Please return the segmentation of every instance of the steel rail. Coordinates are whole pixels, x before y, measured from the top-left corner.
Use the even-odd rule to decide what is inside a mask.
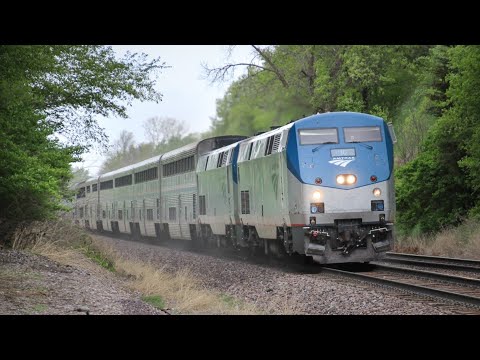
[[[416,259],[424,259],[437,261],[441,261],[456,262],[460,264],[465,264],[480,267],[480,260],[468,259],[457,258],[437,256],[425,255],[412,254],[404,253],[392,252],[388,252],[385,254],[389,257],[405,258]]]
[[[480,261],[468,259],[449,258],[445,257],[428,256],[388,252],[386,256],[381,261],[404,264],[413,266],[417,265],[420,266],[431,267],[455,270],[473,272],[480,272]]]
[[[360,280],[388,286],[415,293],[454,301],[475,306],[480,308],[480,298],[472,296],[461,294],[420,285],[416,285],[389,279],[381,278],[365,274],[352,272],[331,268],[324,266],[322,272],[341,276],[357,280]]]
[[[451,282],[457,284],[462,284],[471,286],[480,287],[480,279],[458,276],[435,272],[420,270],[413,269],[401,267],[397,267],[388,265],[379,264],[372,262],[371,264],[375,266],[375,269],[377,269],[402,273],[409,275],[422,277],[437,280]]]

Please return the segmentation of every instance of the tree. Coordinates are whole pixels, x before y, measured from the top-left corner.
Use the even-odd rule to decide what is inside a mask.
[[[131,165],[136,163],[196,141],[201,137],[197,134],[191,134],[183,135],[186,131],[186,126],[184,122],[168,117],[154,117],[147,119],[144,123],[144,127],[150,142],[142,143],[135,145],[134,136],[131,132],[124,130],[120,134],[119,138],[115,140],[112,147],[113,149],[107,153],[107,158],[104,162],[101,167],[100,173],[104,173],[118,169],[125,166]]]
[[[126,107],[130,105],[134,99],[159,102],[163,95],[154,89],[155,80],[150,77],[166,67],[165,63],[161,63],[159,59],[147,60],[147,54],[128,53],[121,59],[117,59],[111,47],[101,46],[41,46],[21,47],[20,51],[26,51],[32,56],[38,57],[43,70],[34,73],[28,72],[27,78],[33,91],[44,99],[37,107],[46,117],[50,126],[57,132],[65,136],[73,144],[91,145],[106,140],[104,132],[99,126],[96,120],[95,115],[127,117]]]
[[[48,46],[0,46],[0,200],[2,204],[0,211],[0,238],[7,239],[17,224],[24,221],[41,220],[55,215],[61,207],[62,199],[68,195],[68,183],[71,178],[70,163],[80,160],[81,154],[92,144],[105,142],[106,136],[95,119],[96,115],[114,115],[126,117],[126,107],[133,99],[161,101],[161,94],[153,88],[156,80],[150,76],[166,66],[157,59],[149,61],[144,54],[127,54],[123,59],[117,59],[112,49],[105,46]]]
[[[241,134],[252,135],[256,132],[268,130],[271,125],[281,125],[308,114],[330,111],[356,111],[374,114],[394,123],[398,137],[395,151],[396,161],[398,225],[404,229],[421,233],[438,231],[444,226],[456,225],[469,216],[480,216],[480,104],[478,93],[480,86],[480,46],[438,46],[410,45],[406,46],[322,45],[282,45],[264,47],[264,56],[255,50],[251,64],[227,62],[224,66],[205,70],[213,81],[225,80],[235,68],[246,67],[247,72],[231,84],[225,96],[217,101],[217,114],[212,120],[211,134]]]
[[[111,148],[107,153],[107,159],[103,163],[100,169],[100,174],[103,174],[125,166],[129,165],[133,163],[138,159],[136,146],[135,145],[134,135],[131,131],[123,130],[122,131],[117,139],[115,139]],[[142,160],[148,158],[148,157],[142,159]]]
[[[133,146],[134,148],[134,134],[131,132],[126,130],[122,130],[120,134],[118,139],[114,141],[113,148],[115,153],[119,153],[123,155],[126,155]]]
[[[72,179],[70,180],[70,184],[73,185],[76,183],[89,179],[92,176],[89,174],[89,170],[82,167],[75,167],[71,166]]]
[[[267,46],[263,48],[257,45],[251,45],[253,52],[251,61],[247,63],[228,63],[222,66],[214,68],[209,67],[207,63],[202,64],[204,74],[207,79],[210,78],[212,83],[217,82],[222,82],[231,80],[237,67],[247,67],[249,76],[254,76],[263,71],[272,73],[282,84],[287,89],[289,85],[285,78],[283,71],[275,62],[272,56],[276,48]],[[234,48],[234,46],[230,46],[229,51],[229,56]]]
[[[146,137],[156,146],[168,143],[171,139],[176,138],[181,138],[187,131],[187,127],[184,121],[180,121],[174,118],[168,117],[153,117],[144,121],[143,126],[145,130]]]
[[[242,134],[252,134],[257,131],[264,131],[273,125],[281,125],[308,114],[330,111],[352,111],[367,112],[397,121],[396,116],[403,104],[411,98],[420,80],[416,77],[419,71],[418,61],[429,53],[429,46],[387,46],[289,45],[261,47],[252,46],[254,53],[251,63],[235,63],[229,62],[223,66],[212,68],[204,66],[206,76],[213,81],[224,81],[237,67],[247,67],[247,72],[231,85],[223,100],[217,104],[217,115],[212,123],[212,131],[217,134],[240,130]]]
[[[446,226],[457,225],[467,217],[480,215],[480,168],[478,160],[480,156],[480,100],[477,94],[480,86],[480,46],[455,46],[447,50],[449,72],[445,78],[449,85],[445,86],[445,99],[442,114],[429,131],[422,152],[412,161],[397,170],[397,204],[399,222],[406,231],[416,228],[420,232],[435,232]]]

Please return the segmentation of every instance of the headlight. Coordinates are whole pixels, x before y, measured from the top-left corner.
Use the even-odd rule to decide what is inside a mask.
[[[379,197],[381,194],[381,190],[379,188],[375,188],[373,191],[373,195],[376,197]]]
[[[357,179],[355,175],[351,174],[341,174],[336,177],[336,180],[337,184],[342,185],[352,185],[356,183]]]
[[[313,194],[313,200],[317,202],[320,201],[321,197],[321,193],[318,191],[314,191]]]
[[[347,176],[346,180],[347,184],[351,185],[355,183],[356,183],[356,177],[357,176],[349,174],[351,175],[347,175]]]

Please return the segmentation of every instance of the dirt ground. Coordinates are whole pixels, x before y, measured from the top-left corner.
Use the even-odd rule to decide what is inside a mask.
[[[164,313],[141,300],[141,294],[128,289],[124,280],[98,265],[91,262],[87,268],[59,264],[45,257],[22,251],[6,250],[0,249],[0,315],[42,314],[73,315],[98,315],[103,314],[114,315],[118,314],[141,315],[160,315]]]

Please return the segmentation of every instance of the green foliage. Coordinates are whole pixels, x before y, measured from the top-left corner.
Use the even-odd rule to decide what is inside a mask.
[[[103,46],[34,46],[26,49],[35,56],[40,55],[45,61],[43,71],[29,78],[34,93],[39,95],[44,100],[39,104],[39,110],[46,114],[49,124],[54,127],[55,131],[67,137],[72,144],[91,144],[104,140],[105,136],[95,119],[95,115],[127,117],[125,104],[130,105],[134,99],[156,101],[161,101],[161,94],[154,89],[155,81],[149,76],[165,66],[159,59],[148,61],[146,54],[135,54],[127,53],[123,59],[117,59],[111,47]]]
[[[264,131],[273,125],[282,125],[294,119],[317,112],[336,111],[350,111],[367,112],[397,121],[397,115],[401,106],[411,97],[421,79],[418,76],[422,65],[419,60],[428,55],[429,46],[356,46],[282,45],[271,48],[267,55],[263,57],[262,69],[257,67],[250,68],[247,74],[232,84],[224,98],[217,102],[217,115],[212,124],[212,132],[216,134],[235,133],[251,135],[257,131]]]
[[[222,293],[220,296],[221,299],[228,307],[233,308],[239,307],[242,303],[241,301],[232,296],[231,295]]]
[[[451,85],[447,93],[451,102],[451,107],[446,113],[445,117],[452,132],[455,132],[455,137],[459,150],[458,165],[466,174],[465,182],[471,190],[471,197],[476,200],[476,206],[472,209],[472,213],[478,214],[480,207],[479,199],[480,193],[480,102],[478,95],[478,91],[480,84],[480,46],[459,46],[451,49],[452,65],[454,71],[449,74],[448,79]]]
[[[79,182],[84,181],[90,178],[91,176],[88,169],[86,169],[82,167],[71,167],[72,180],[71,178],[70,182],[71,186]]]
[[[149,296],[143,296],[142,299],[144,301],[159,309],[164,309],[165,307],[165,302],[160,295],[151,295]]]
[[[86,241],[83,245],[78,248],[89,258],[99,265],[108,270],[112,272],[115,272],[115,268],[114,264],[110,259],[103,255],[103,253],[97,249],[92,245],[91,241]]]
[[[38,313],[42,313],[48,310],[48,306],[44,304],[38,304],[33,307],[33,311]]]
[[[26,71],[20,65],[38,71],[37,59],[31,59],[29,50],[23,53],[15,47],[1,46],[0,51],[0,136],[2,140],[0,147],[0,198],[2,205],[0,212],[0,219],[35,220],[51,215],[53,211],[58,210],[58,202],[61,198],[60,190],[70,176],[69,162],[73,161],[78,153],[78,148],[62,146],[57,140],[50,139],[54,131],[35,106],[42,100],[40,96],[30,91]]]
[[[450,85],[446,89],[446,101],[442,100],[443,114],[430,130],[423,150],[416,159],[397,170],[397,208],[399,212],[399,222],[404,229],[411,229],[416,226],[423,232],[437,232],[441,227],[460,224],[468,215],[475,216],[479,214],[480,199],[479,192],[480,188],[479,183],[480,169],[478,162],[480,155],[479,135],[480,129],[480,100],[477,95],[480,84],[480,46],[457,46],[448,49],[449,65],[449,73],[445,76]]]
[[[398,140],[395,148],[397,209],[399,229],[404,232],[421,234],[435,232],[444,227],[461,223],[468,216],[480,217],[480,114],[480,46],[430,46],[298,45],[282,45],[266,48],[264,53],[255,48],[261,62],[249,67],[247,73],[232,84],[223,99],[217,101],[217,114],[212,123],[211,134],[230,134],[234,133],[250,135],[316,112],[337,111],[353,111],[371,113],[394,123]]]
[[[151,73],[163,67],[159,60],[147,61],[144,55],[127,55],[124,59],[116,60],[112,48],[103,46],[0,46],[0,200],[2,204],[0,211],[0,236],[10,233],[17,224],[24,221],[40,220],[54,216],[57,211],[62,209],[61,202],[67,195],[68,180],[72,177],[69,163],[77,161],[88,146],[106,138],[95,120],[94,115],[111,115],[126,116],[125,100],[128,104],[134,99],[160,101],[161,95],[153,89],[154,82],[150,77]]]

